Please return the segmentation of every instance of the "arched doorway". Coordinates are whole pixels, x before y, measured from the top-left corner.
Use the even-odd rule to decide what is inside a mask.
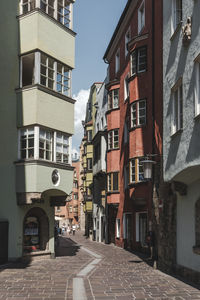
[[[48,250],[49,246],[49,221],[47,216],[44,210],[38,207],[34,207],[36,208],[31,208],[27,213],[24,218],[23,229],[23,240],[24,252],[28,252],[44,250]]]

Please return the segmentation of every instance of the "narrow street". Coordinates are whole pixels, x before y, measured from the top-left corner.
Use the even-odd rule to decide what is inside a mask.
[[[179,280],[153,269],[148,263],[148,261],[123,249],[115,247],[114,245],[106,245],[91,241],[85,238],[79,231],[76,235],[69,238],[64,237],[60,237],[56,259],[47,259],[38,258],[25,263],[14,263],[5,265],[0,267],[0,299],[6,300],[15,299],[19,300],[34,299],[63,299],[76,300],[93,299],[97,300],[104,299],[122,299],[126,300],[133,299],[181,299],[200,299],[200,291],[197,287],[193,287]]]

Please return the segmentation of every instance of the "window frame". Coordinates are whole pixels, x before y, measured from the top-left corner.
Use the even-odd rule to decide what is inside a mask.
[[[146,99],[141,99],[136,101],[135,100],[132,104],[131,102],[131,111],[130,109],[131,115],[131,128],[141,127],[146,125],[147,121],[147,103]],[[140,108],[140,104],[143,103],[145,104],[144,108]],[[144,110],[146,114],[140,115],[141,110]],[[141,123],[140,120],[142,118],[144,118],[144,123]],[[132,115],[135,114],[135,117]]]
[[[50,3],[52,0],[20,0],[20,15],[23,15],[28,13],[38,8],[46,14],[56,20],[66,28],[72,29],[72,4],[73,2],[69,0],[53,0],[53,5]],[[25,12],[24,10],[24,6],[26,6],[27,4],[27,8]],[[32,7],[31,8],[31,3],[34,3]],[[23,1],[27,1],[25,2],[23,4]],[[61,7],[61,9],[58,8]],[[61,4],[59,3],[62,2]]]
[[[128,100],[130,95],[129,82],[129,76],[130,78],[129,74],[127,74],[124,79],[124,101]]]
[[[119,148],[119,129],[117,129],[119,128],[108,131],[108,150],[120,149]]]
[[[125,35],[125,59],[127,57],[129,53],[128,48],[128,44],[131,39],[131,31],[130,27],[129,27]]]
[[[110,91],[109,90],[108,97],[108,110],[116,109],[119,108],[119,88],[115,88],[117,89],[114,89]],[[117,99],[117,101],[114,100]]]
[[[172,6],[171,23],[171,30],[172,36],[176,31],[176,30],[179,26],[180,23],[181,25],[183,18],[183,5],[182,0],[172,0]],[[179,10],[180,11],[177,15],[177,11]],[[177,5],[178,7],[178,9],[177,10]],[[179,5],[176,4],[180,3],[179,4]]]
[[[195,117],[199,116],[200,114],[200,60],[196,60],[198,61],[195,61],[195,87],[194,92],[195,104],[195,108],[194,113]]]
[[[50,162],[61,163],[65,165],[67,165],[71,164],[70,155],[71,149],[70,151],[71,144],[70,139],[70,135],[66,133],[63,133],[58,131],[54,131],[50,129],[40,126],[29,126],[27,127],[23,127],[18,130],[18,159],[21,160],[41,160]],[[22,135],[24,131],[28,132],[28,130],[32,130],[33,132],[34,138],[34,142],[33,155],[29,157],[28,152],[27,151],[31,148],[25,147],[27,148],[22,148]],[[56,144],[57,146],[57,139],[56,141],[57,134],[61,134],[63,138],[67,138],[67,153],[65,153],[63,149],[62,156],[62,157],[61,161],[58,161],[56,157],[57,153]],[[26,151],[26,157],[23,157],[22,152],[23,150]],[[65,157],[67,154],[67,161],[63,159],[65,154]],[[50,137],[50,139],[47,139],[47,133]],[[41,146],[40,142],[44,143],[43,147]],[[44,132],[43,136],[42,138],[41,132]],[[47,147],[47,140],[48,142],[49,147]],[[28,143],[28,141],[27,140],[26,143],[26,147]],[[41,151],[43,151],[43,155],[41,155]],[[49,153],[49,155],[46,154]]]
[[[178,81],[178,82],[172,90],[172,113],[171,132],[171,136],[172,136],[183,129],[183,88],[182,79]]]
[[[144,158],[143,156],[141,157],[135,157],[130,159],[129,168],[130,171],[129,172],[130,177],[129,178],[129,183],[131,184],[145,182],[143,166],[144,165],[140,162],[145,159]],[[143,176],[142,180],[141,177],[141,176]],[[142,168],[142,172],[141,170]],[[134,173],[133,171],[134,169]]]
[[[139,35],[145,26],[145,0],[143,0],[140,5],[138,9],[138,33]],[[143,8],[143,12],[142,10]]]
[[[91,158],[87,158],[87,170],[90,171],[93,169],[93,159]]]
[[[119,72],[120,68],[120,49],[119,47],[115,55],[115,74],[117,74]]]
[[[116,238],[120,239],[118,238],[120,238],[120,234],[121,226],[120,219],[118,218],[116,218]]]
[[[131,76],[136,76],[138,74],[143,73],[147,71],[147,46],[143,46],[138,48],[137,48],[132,51],[130,55],[131,62],[130,63],[130,70]],[[146,67],[142,68],[144,69],[139,70],[139,66],[142,64]],[[143,50],[145,51],[145,55],[141,56],[140,54]],[[142,59],[145,59],[145,64],[144,62],[142,63],[141,62]]]
[[[117,171],[113,172],[108,172],[107,175],[107,191],[108,193],[112,193],[119,192],[119,172]],[[114,186],[117,186],[117,189],[114,189]],[[116,180],[117,178],[117,182],[114,182],[114,180]]]
[[[67,97],[71,97],[71,68],[64,64],[59,62],[59,61],[43,52],[37,51],[33,52],[29,54],[21,55],[20,60],[20,88],[25,88],[29,86],[31,86],[35,84],[38,84],[65,96]],[[23,84],[25,75],[23,72],[24,67],[23,59],[26,57],[30,56],[33,55],[34,62],[33,67],[30,71],[30,74],[28,74],[32,80],[33,81],[29,84]],[[62,69],[63,73],[61,75],[62,79],[61,86],[62,84],[62,89],[63,90],[59,91],[57,86],[58,84],[57,80],[57,76],[58,72],[57,72],[59,63],[62,67]],[[64,76],[64,70],[67,70],[68,76]],[[50,60],[52,64],[51,68],[49,64]],[[49,75],[52,71],[53,76],[49,76]],[[49,85],[49,81],[51,81],[52,85]],[[66,93],[65,94],[65,89],[68,92]],[[67,84],[63,83],[67,81]],[[44,80],[46,82],[41,82]]]

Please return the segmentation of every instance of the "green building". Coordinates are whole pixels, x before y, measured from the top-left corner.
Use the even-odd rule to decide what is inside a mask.
[[[0,151],[1,186],[0,207],[0,263],[7,260],[14,260],[32,252],[54,256],[55,252],[54,245],[54,207],[64,205],[67,197],[72,190],[73,169],[71,165],[71,137],[74,131],[74,101],[71,96],[71,73],[74,66],[75,34],[72,29],[72,12],[74,0],[13,0],[1,2],[1,9],[0,34],[1,40],[0,66],[1,86],[0,113],[0,123],[2,129]]]

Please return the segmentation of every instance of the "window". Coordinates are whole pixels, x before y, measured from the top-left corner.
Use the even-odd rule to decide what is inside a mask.
[[[131,159],[130,164],[130,182],[132,183],[144,181],[144,177],[143,164],[140,162],[145,159],[143,157],[141,158],[135,158]]]
[[[131,39],[131,36],[130,27],[126,33],[125,38],[125,58],[128,54],[128,44]]]
[[[21,14],[25,14],[35,9],[35,8],[39,8],[47,14],[55,19],[66,27],[71,29],[72,28],[71,15],[71,5],[72,5],[70,0],[21,0]]]
[[[120,219],[116,219],[116,238],[120,238]]]
[[[58,212],[62,211],[61,210],[60,206],[57,206],[56,211]]]
[[[66,0],[58,0],[58,6],[57,17],[58,21],[64,25],[64,26],[69,28],[70,26],[70,2]]]
[[[40,129],[39,136],[39,158],[42,159],[48,160],[52,160],[52,133],[49,131],[45,131],[47,130]]]
[[[87,168],[88,170],[92,170],[93,165],[92,164],[92,158],[87,158]]]
[[[107,179],[108,187],[107,185],[108,192],[115,192],[119,191],[119,172],[115,172],[111,173],[108,173],[107,178]]]
[[[21,130],[20,145],[20,153],[21,159],[29,159],[34,158],[34,128],[28,128]]]
[[[78,193],[74,193],[74,200],[78,200]]]
[[[108,95],[108,110],[111,109],[118,108],[119,106],[119,89],[115,89],[111,91],[110,91]]]
[[[172,122],[172,134],[173,134],[182,129],[183,125],[183,100],[182,87],[182,83],[180,84],[174,88],[172,93],[173,97],[173,101]]]
[[[100,160],[101,148],[101,144],[100,143],[96,143],[98,144],[94,145],[94,163],[97,163],[98,160]]]
[[[56,162],[67,163],[69,163],[69,139],[67,135],[60,133],[57,132],[56,135]]]
[[[182,0],[172,0],[172,34],[173,34],[179,24],[181,23],[182,19]]]
[[[196,76],[195,77],[195,116],[199,115],[200,113],[200,63],[198,62],[196,62],[195,65]]]
[[[87,133],[87,138],[88,142],[91,142],[92,140],[92,130],[88,130]]]
[[[51,58],[45,54],[39,52],[35,52],[21,57],[21,82],[20,87],[24,87],[35,84],[40,84],[67,96],[70,96],[71,91],[70,89],[70,85],[71,77],[70,79],[71,70],[66,66],[62,64]]]
[[[69,136],[65,134],[45,129],[36,126],[34,127],[26,128],[19,130],[19,136],[20,140],[19,147],[20,159],[40,159],[57,162],[68,164],[69,162]]]
[[[57,75],[56,84],[57,84],[56,88],[58,92],[68,96],[70,87],[69,82],[70,84],[70,73],[68,68],[60,63],[57,63]]]
[[[78,206],[75,206],[74,209],[74,213],[78,213]]]
[[[54,10],[55,0],[40,0],[40,6],[41,10],[42,10],[52,17],[54,17]]]
[[[146,244],[147,228],[147,213],[143,212],[144,213],[136,213],[136,241],[141,243],[141,246],[145,246]]]
[[[128,132],[129,134],[128,129],[128,118],[126,118],[124,124],[124,144],[127,144],[129,139],[129,135]]]
[[[136,101],[131,104],[131,128],[133,128],[137,126],[142,126],[146,124],[146,100],[138,100],[140,101]]]
[[[35,9],[36,5],[36,0],[22,0],[21,2],[21,6],[22,14],[24,14],[34,9]]]
[[[127,75],[124,80],[124,101],[126,101],[129,97],[129,75]]]
[[[135,50],[131,53],[131,76],[132,76],[138,73],[145,72],[147,69],[147,49],[146,47],[142,47]]]
[[[70,204],[69,209],[69,213],[72,213],[72,210],[73,208]]]
[[[73,183],[74,188],[78,188],[78,182],[76,181],[74,181],[74,185]]]
[[[138,11],[138,34],[141,32],[145,25],[145,3],[143,0],[142,3],[139,8]]]
[[[129,165],[125,165],[127,166],[124,166],[124,189],[127,189],[128,188],[129,180]]]
[[[114,129],[116,130],[109,131],[108,134],[108,150],[115,149],[119,148],[119,129]]]
[[[118,48],[118,50],[115,57],[115,73],[119,73],[118,72],[120,68],[120,51]]]

